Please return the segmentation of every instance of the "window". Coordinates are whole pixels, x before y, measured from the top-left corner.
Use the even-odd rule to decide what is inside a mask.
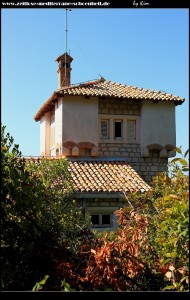
[[[102,139],[106,139],[109,138],[109,120],[101,120],[101,137]]]
[[[91,215],[91,223],[94,225],[99,225],[100,221],[99,220],[99,215]]]
[[[62,65],[64,68],[66,64],[66,68],[70,67],[70,63],[67,63],[63,62]]]
[[[114,138],[117,139],[121,139],[122,137],[122,121],[120,120],[115,120],[114,123]]]
[[[92,226],[95,227],[103,227],[112,226],[111,217],[112,214],[104,213],[106,214],[102,213],[93,213],[92,215],[91,213],[91,218]]]
[[[112,143],[140,143],[140,116],[124,115],[99,114],[99,142],[103,144],[104,142],[105,144]]]
[[[103,215],[102,216],[102,225],[106,225],[109,224],[110,226],[111,223],[110,218],[110,214],[105,214]]]
[[[97,230],[102,231],[106,228],[110,230],[115,230],[118,226],[118,219],[114,212],[119,209],[117,208],[119,207],[86,207],[85,210],[85,217],[89,220],[90,217],[91,224],[91,228],[93,228]]]
[[[136,140],[136,121],[134,120],[127,120],[127,139],[128,141],[132,141]]]

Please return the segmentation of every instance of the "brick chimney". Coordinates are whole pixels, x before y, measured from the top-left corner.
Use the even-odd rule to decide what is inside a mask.
[[[71,76],[71,72],[72,68],[70,67],[71,61],[72,63],[73,58],[67,54],[67,52],[57,58],[54,60],[58,62],[58,71],[57,69],[58,77],[58,87],[59,89],[66,86],[70,86],[71,82],[70,83]]]

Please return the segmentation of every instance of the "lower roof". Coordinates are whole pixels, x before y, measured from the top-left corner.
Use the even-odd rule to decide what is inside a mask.
[[[145,192],[151,189],[151,188],[139,175],[126,161],[104,161],[100,160],[92,161],[76,160],[78,161],[69,161],[68,168],[71,174],[73,184],[76,191],[84,193],[88,192],[91,193],[119,193],[126,192],[124,193],[139,192]]]
[[[145,192],[150,190],[151,188],[129,164],[125,160],[109,158],[103,159],[91,159],[77,158],[76,160],[67,158],[68,164],[68,169],[70,173],[71,177],[71,181],[75,190],[77,194],[108,194],[112,195],[116,193],[119,194],[137,192]],[[60,159],[55,157],[46,158],[48,157],[43,157],[33,158],[31,157],[27,159],[31,162],[39,163],[42,159]]]

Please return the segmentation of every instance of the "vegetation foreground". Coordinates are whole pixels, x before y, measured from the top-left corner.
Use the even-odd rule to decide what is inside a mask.
[[[175,159],[168,165],[169,173],[160,173],[154,178],[151,191],[141,194],[134,193],[129,196],[124,196],[127,205],[115,212],[118,218],[118,228],[116,232],[107,232],[100,233],[90,229],[90,220],[84,221],[83,212],[79,202],[75,198],[75,192],[70,182],[70,175],[67,169],[67,159],[33,161],[22,158],[18,145],[14,144],[14,140],[10,134],[5,132],[6,127],[1,125],[1,164],[2,168],[1,191],[1,283],[2,291],[161,291],[189,291],[189,181],[187,157],[189,150],[183,155],[180,148],[175,149],[181,157]]]

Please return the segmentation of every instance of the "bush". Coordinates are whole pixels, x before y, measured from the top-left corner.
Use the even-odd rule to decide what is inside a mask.
[[[50,272],[52,263],[51,258],[52,253],[63,246],[68,249],[74,252],[81,248],[81,242],[79,238],[80,232],[85,226],[82,211],[79,203],[74,200],[74,191],[70,182],[70,175],[67,169],[67,162],[65,159],[55,160],[28,160],[21,157],[21,153],[18,145],[14,144],[14,139],[9,133],[5,134],[6,126],[1,126],[1,164],[2,168],[1,187],[1,240],[2,254],[1,262],[2,270],[1,274],[2,290],[28,290],[32,288],[36,281],[41,280],[47,272]]]
[[[169,166],[169,170],[170,176],[166,173],[157,174],[153,181],[153,186],[151,190],[143,194],[137,193],[131,194],[126,200],[126,207],[120,209],[115,213],[118,217],[119,228],[116,233],[112,234],[108,232],[97,235],[97,239],[83,245],[85,251],[81,251],[74,259],[64,260],[57,260],[55,268],[60,276],[68,283],[71,289],[87,291],[104,291],[108,290],[117,291],[188,291],[189,277],[189,230],[188,232],[189,224],[189,176],[184,173],[188,171],[188,165],[185,158],[188,153],[188,150],[182,159],[180,158],[174,159]],[[176,162],[181,163],[182,167],[176,164]],[[180,148],[175,149],[180,153]]]

